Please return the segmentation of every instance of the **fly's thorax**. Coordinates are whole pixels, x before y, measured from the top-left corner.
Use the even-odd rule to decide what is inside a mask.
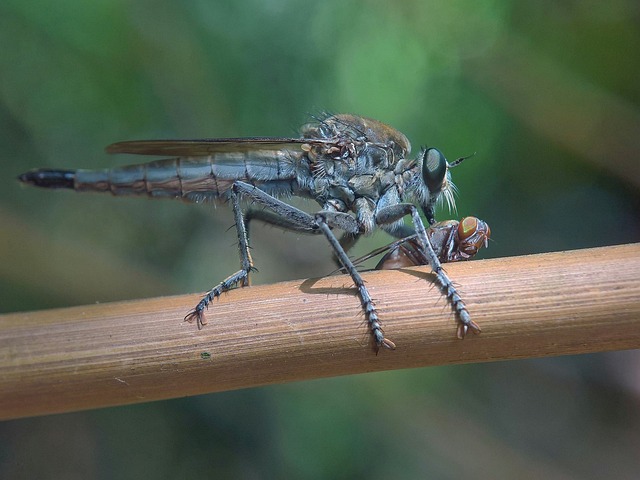
[[[369,142],[393,147],[398,158],[403,158],[411,151],[411,144],[406,136],[394,128],[377,120],[350,114],[338,114],[324,117],[315,122],[302,126],[301,133],[303,138],[322,138],[326,139],[347,138],[354,140],[365,140]]]
[[[410,150],[410,143],[404,135],[391,127],[375,120],[347,114],[340,114],[324,118],[315,123],[304,126],[301,131],[303,139],[309,139],[302,147],[306,168],[314,180],[298,179],[298,184],[310,186],[309,190],[320,204],[324,205],[332,199],[336,200],[338,204],[344,204],[347,211],[354,211],[354,201],[358,198],[366,198],[375,203],[385,191],[395,184],[394,171],[398,163],[404,162],[407,154]]]
[[[366,174],[362,175],[358,175],[354,176],[348,181],[348,185],[352,192],[359,197],[368,197],[373,199],[377,199],[381,192],[381,185],[379,176],[370,174]]]
[[[407,156],[411,148],[410,143],[405,135],[393,128],[376,120],[348,114],[341,114],[326,117],[315,122],[302,127],[301,134],[303,139],[309,139],[309,144],[303,144],[303,148],[307,153],[310,164],[336,161],[345,163],[350,171],[360,171],[375,168],[393,168],[396,164]],[[329,172],[331,166],[325,165],[320,167]]]
[[[314,162],[309,162],[309,172],[311,172],[312,180],[305,183],[311,188],[312,194],[321,206],[332,200],[337,200],[339,205],[344,204],[345,211],[353,211],[357,213],[357,208],[354,204],[356,199],[363,198],[375,205],[380,197],[390,188],[395,185],[395,174],[386,163],[376,165],[376,160],[384,157],[372,157],[371,153],[376,153],[380,151],[368,147],[355,151],[356,156],[336,159],[324,155],[320,156],[316,155]],[[362,227],[368,232],[370,228]]]

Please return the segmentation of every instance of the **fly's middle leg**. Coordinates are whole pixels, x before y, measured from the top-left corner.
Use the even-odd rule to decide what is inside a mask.
[[[347,272],[351,277],[357,289],[360,300],[376,344],[376,352],[379,347],[383,346],[390,349],[396,349],[395,344],[390,340],[385,338],[376,309],[364,281],[339,241],[333,233],[330,227],[333,226],[341,229],[348,233],[356,233],[358,230],[357,221],[351,216],[345,213],[333,212],[319,212],[315,217],[315,222],[328,240],[333,249],[336,256]]]
[[[402,203],[383,208],[376,215],[376,223],[379,225],[386,225],[392,223],[408,214],[412,216],[413,222],[418,240],[433,271],[441,288],[451,303],[457,314],[459,322],[457,332],[458,338],[463,339],[469,329],[476,334],[480,333],[481,329],[471,318],[467,308],[457,290],[442,267],[437,255],[432,246],[427,235],[426,230],[417,209],[414,205],[406,203]]]
[[[186,315],[184,320],[190,322],[196,321],[199,329],[208,322],[204,314],[210,303],[224,292],[229,290],[239,283],[243,286],[249,286],[249,274],[254,268],[252,259],[250,254],[247,233],[239,198],[235,188],[232,188],[230,194],[238,240],[238,245],[241,265],[241,269],[228,277],[210,290],[202,299],[191,312]]]
[[[237,196],[241,195],[255,204],[263,206],[269,213],[254,213],[249,216],[289,230],[306,233],[323,233],[329,241],[335,253],[355,283],[372,332],[375,339],[377,348],[381,346],[393,349],[396,345],[391,341],[385,338],[372,300],[363,280],[332,231],[332,227],[340,229],[347,233],[357,235],[359,231],[357,220],[350,215],[343,213],[325,211],[313,216],[272,196],[252,185],[241,181],[236,181],[232,188],[232,198],[240,246],[241,258],[243,265],[242,270],[228,278],[209,292],[188,317],[192,320],[194,316],[200,318],[198,311],[202,312],[213,298],[247,277],[249,272],[253,267],[249,256],[245,223]]]

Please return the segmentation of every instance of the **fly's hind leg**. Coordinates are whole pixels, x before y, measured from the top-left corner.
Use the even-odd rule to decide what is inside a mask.
[[[248,221],[255,218],[271,223],[286,229],[308,233],[319,233],[312,216],[275,198],[252,185],[237,180],[231,187],[229,199],[232,205],[237,233],[241,265],[241,269],[228,277],[209,291],[196,306],[193,310],[186,315],[184,320],[190,322],[196,321],[199,329],[208,322],[204,314],[210,303],[217,297],[240,283],[243,287],[248,285],[250,272],[255,270],[250,254],[247,231]],[[271,212],[251,213],[247,221],[244,217],[240,203],[240,196],[244,196],[256,203],[268,208]]]
[[[200,330],[203,325],[207,324],[207,320],[204,313],[210,303],[224,292],[229,290],[242,281],[242,286],[248,286],[249,282],[249,274],[254,268],[252,259],[250,254],[247,233],[242,211],[238,195],[234,188],[231,188],[230,194],[238,240],[238,245],[241,265],[241,269],[228,277],[209,291],[196,306],[196,307],[185,316],[184,320],[191,323],[195,320]]]
[[[415,206],[407,203],[402,203],[383,208],[376,215],[376,223],[380,225],[387,225],[392,223],[406,215],[411,214],[417,237],[423,249],[430,266],[435,274],[438,282],[457,314],[458,318],[458,322],[457,337],[463,339],[469,329],[476,334],[481,332],[480,327],[472,320],[464,302],[444,270],[429,240],[423,223]]]

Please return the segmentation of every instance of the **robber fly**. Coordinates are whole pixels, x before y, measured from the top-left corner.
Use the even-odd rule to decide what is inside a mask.
[[[185,318],[188,322],[196,321],[199,329],[207,323],[205,312],[212,300],[237,285],[246,286],[254,266],[250,253],[241,198],[262,207],[261,219],[292,231],[324,235],[339,260],[354,282],[377,348],[381,346],[393,349],[396,345],[384,336],[376,309],[363,280],[344,250],[362,235],[369,235],[378,227],[399,239],[415,233],[418,246],[449,292],[449,297],[463,331],[480,332],[442,267],[427,235],[417,204],[430,224],[435,223],[434,211],[438,201],[444,200],[453,208],[455,187],[451,181],[450,170],[465,158],[449,163],[441,152],[434,148],[422,148],[415,158],[408,158],[411,149],[410,142],[402,133],[378,121],[348,114],[325,115],[303,126],[299,138],[260,137],[189,140],[148,140],[119,142],[107,147],[106,152],[172,157],[162,160],[105,170],[33,170],[18,177],[21,182],[41,187],[106,192],[115,195],[144,195],[156,198],[172,198],[192,202],[216,201],[230,203],[233,210],[240,256],[240,269],[212,288]],[[297,196],[315,200],[321,207],[315,214],[309,214],[277,198]],[[411,215],[413,227],[404,226],[405,215]],[[345,233],[340,241],[334,233],[334,228]]]

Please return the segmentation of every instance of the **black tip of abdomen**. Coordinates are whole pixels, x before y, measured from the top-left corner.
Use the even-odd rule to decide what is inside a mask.
[[[37,169],[22,174],[17,177],[20,182],[44,188],[64,188],[73,189],[74,187],[75,172],[72,170],[63,170]]]

